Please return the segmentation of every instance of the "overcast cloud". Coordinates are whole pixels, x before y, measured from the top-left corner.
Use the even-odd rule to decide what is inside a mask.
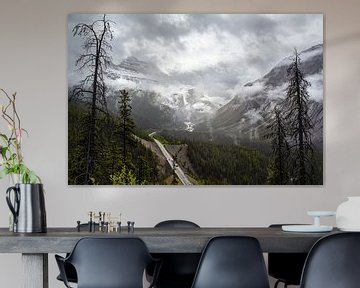
[[[317,14],[163,14],[108,14],[106,18],[115,22],[113,26],[114,38],[112,42],[113,50],[113,61],[117,64],[129,56],[134,56],[140,60],[152,62],[157,65],[162,72],[174,77],[178,77],[190,82],[199,81],[214,82],[214,87],[233,86],[255,80],[261,77],[286,56],[291,54],[295,47],[300,51],[317,44],[323,43],[323,14]],[[68,20],[68,45],[69,49],[68,68],[69,75],[74,75],[75,61],[82,51],[80,38],[72,36],[71,30],[79,22],[90,23],[101,18],[102,14],[70,14]]]

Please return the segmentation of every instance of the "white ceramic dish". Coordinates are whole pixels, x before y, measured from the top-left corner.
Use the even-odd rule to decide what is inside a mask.
[[[336,214],[336,212],[334,211],[309,211],[306,213],[310,216],[318,217],[331,216],[335,216]]]
[[[329,232],[333,230],[333,227],[331,226],[326,226],[322,225],[318,226],[312,225],[283,225],[282,228],[283,231],[290,232],[305,232],[309,233],[322,232]]]

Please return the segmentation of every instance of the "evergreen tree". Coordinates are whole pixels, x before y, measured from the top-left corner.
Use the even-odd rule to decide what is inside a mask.
[[[87,115],[84,111],[80,104],[69,103],[68,112],[68,174],[68,184],[73,185],[84,184],[85,175],[86,167],[86,162],[85,154],[86,156],[87,138],[87,127],[88,119]]]
[[[273,111],[273,118],[267,128],[270,132],[264,137],[271,139],[272,143],[273,153],[273,158],[268,168],[268,175],[267,182],[270,184],[281,184],[279,185],[287,184],[288,180],[288,169],[289,145],[287,141],[287,137],[281,113],[277,106]]]
[[[111,175],[112,183],[114,185],[135,185],[139,184],[134,173],[130,170],[124,165],[121,170],[120,172],[117,172],[113,175]]]
[[[156,157],[151,150],[146,148],[141,141],[134,138],[131,145],[127,144],[127,161],[125,165],[122,160],[122,144],[120,140],[119,116],[99,114],[96,127],[97,127],[96,135],[98,151],[92,180],[92,184],[103,185],[132,185],[159,184],[158,162]],[[68,177],[70,185],[84,184],[84,173],[86,165],[84,157],[85,153],[87,133],[87,118],[88,116],[86,104],[81,102],[78,103],[72,102],[69,105],[69,146]],[[142,134],[147,135],[143,130]]]
[[[126,90],[121,90],[118,101],[119,113],[120,138],[122,145],[122,156],[123,156],[122,160],[126,165],[127,154],[129,150],[127,146],[135,143],[133,138],[135,125],[131,115],[132,108],[130,104],[131,102],[131,98],[129,94]]]
[[[109,42],[113,37],[111,29],[112,22],[106,19],[105,13],[102,19],[97,20],[90,24],[82,23],[77,24],[73,30],[73,36],[80,36],[84,41],[83,45],[84,53],[80,55],[76,62],[78,69],[88,73],[82,81],[72,91],[69,101],[79,99],[90,104],[90,109],[88,119],[88,128],[86,150],[86,167],[84,184],[93,184],[94,180],[94,168],[96,156],[96,139],[97,111],[101,111],[107,114],[107,107],[105,93],[106,92],[103,75],[106,68],[111,59],[109,52],[112,48]]]
[[[221,145],[212,143],[193,141],[188,141],[188,156],[195,174],[195,178],[202,184],[219,185],[253,185],[266,184],[266,168],[268,164],[267,158],[257,150],[231,145]]]
[[[311,131],[313,127],[309,113],[309,108],[308,104],[309,100],[308,88],[310,84],[305,78],[301,68],[301,60],[298,52],[295,49],[293,59],[287,70],[289,81],[286,91],[286,97],[282,105],[285,123],[287,128],[291,150],[291,165],[293,169],[292,182],[295,184],[312,184],[312,175],[310,172],[312,165],[313,146],[311,139]]]

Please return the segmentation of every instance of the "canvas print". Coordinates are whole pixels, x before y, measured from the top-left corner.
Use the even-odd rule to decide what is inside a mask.
[[[70,14],[68,21],[68,185],[323,185],[323,14]]]

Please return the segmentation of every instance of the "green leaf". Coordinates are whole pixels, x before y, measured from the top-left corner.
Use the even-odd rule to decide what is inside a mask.
[[[20,129],[25,132],[27,137],[29,136],[29,134],[27,130],[23,128]]]
[[[29,179],[29,182],[33,184],[40,183],[41,183],[41,180],[40,179],[33,171],[29,170],[27,174]]]
[[[0,179],[2,179],[9,174],[9,170],[6,168],[4,168],[4,169],[0,171]]]
[[[1,150],[1,154],[3,158],[6,158],[6,152],[8,151],[8,147],[2,147],[0,148]]]
[[[20,173],[22,178],[22,182],[26,184],[34,184],[41,183],[41,181],[40,177],[37,176],[34,171],[30,170],[28,167],[21,163],[21,164],[18,165],[18,169]]]
[[[0,133],[0,138],[2,138],[4,142],[8,142],[8,137],[4,134]]]
[[[10,173],[19,174],[21,174],[21,169],[18,164],[16,164],[12,165],[12,166],[8,168]]]
[[[10,158],[10,159],[14,160],[17,159],[17,154],[15,153],[13,153]]]

